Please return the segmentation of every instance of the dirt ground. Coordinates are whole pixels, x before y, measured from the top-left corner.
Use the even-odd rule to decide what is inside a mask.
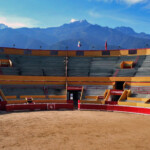
[[[38,112],[24,112],[4,114],[0,114],[0,150],[146,150],[150,149],[150,116],[125,113],[104,112],[100,111],[40,111]]]

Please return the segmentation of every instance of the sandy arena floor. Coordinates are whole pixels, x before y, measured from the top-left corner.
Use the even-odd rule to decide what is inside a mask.
[[[105,112],[97,111],[42,111],[40,112],[25,112],[5,114],[0,114],[0,150],[146,150],[150,149],[150,116],[124,113]]]

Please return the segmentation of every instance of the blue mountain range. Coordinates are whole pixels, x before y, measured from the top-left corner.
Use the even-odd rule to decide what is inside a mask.
[[[99,25],[95,24],[94,25],[90,23],[85,20],[80,20],[82,21],[76,21],[72,23],[65,24],[61,26],[57,27],[41,28],[18,28],[16,29],[10,28],[4,24],[0,24],[0,47],[12,47],[28,49],[59,50],[67,50],[65,49],[72,50],[104,50],[105,48],[105,42],[107,39],[108,49],[112,50],[113,49],[127,49],[142,48],[149,47],[150,43],[150,35],[145,33],[136,33],[132,28],[128,27],[117,27],[113,29],[108,27],[103,27]],[[79,49],[77,46],[79,40],[80,41],[82,45]]]

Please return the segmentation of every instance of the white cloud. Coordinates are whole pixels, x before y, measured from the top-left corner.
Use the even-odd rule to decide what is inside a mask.
[[[70,20],[71,23],[78,21],[79,20],[77,20],[73,18],[73,19]]]
[[[149,1],[147,0],[88,0],[91,1],[103,2],[112,3],[110,2],[115,2],[119,3],[117,2],[121,3],[125,3],[129,5],[133,5],[139,3],[144,3]]]
[[[30,18],[24,17],[10,16],[0,16],[0,23],[3,24],[7,25],[8,26],[13,28],[28,27],[35,27],[37,25],[37,21],[34,20]]]
[[[148,0],[119,0],[122,1],[128,4],[133,5],[131,4],[143,3],[147,1]]]

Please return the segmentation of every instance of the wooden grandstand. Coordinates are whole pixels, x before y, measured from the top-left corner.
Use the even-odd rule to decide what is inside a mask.
[[[150,48],[143,49],[125,50],[106,50],[102,51],[98,50],[86,51],[73,51],[65,50],[67,51],[41,50],[32,50],[9,48],[0,48],[0,97],[1,95],[0,104],[0,110],[12,111],[23,110],[45,110],[68,109],[87,109],[119,111],[150,114],[150,91],[149,93],[150,85]]]

